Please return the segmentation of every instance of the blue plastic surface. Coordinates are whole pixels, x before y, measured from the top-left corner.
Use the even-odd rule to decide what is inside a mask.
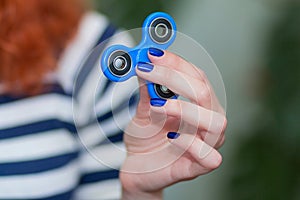
[[[114,45],[107,48],[103,53],[101,60],[101,68],[105,76],[112,81],[116,82],[120,82],[125,81],[132,77],[136,75],[135,70],[136,67],[139,62],[151,63],[148,57],[148,49],[151,47],[165,50],[173,43],[176,37],[176,30],[177,30],[175,22],[171,16],[165,13],[161,12],[156,12],[149,15],[145,20],[143,24],[142,31],[142,38],[140,43],[135,47],[131,48],[121,45]],[[115,57],[111,55],[120,53],[121,51],[129,56],[131,64],[127,72],[123,75],[118,75],[114,74],[109,66],[112,61],[112,56],[115,64]],[[158,94],[155,88],[155,84],[151,82],[147,82],[147,86],[149,94],[151,99],[165,99]],[[175,95],[169,98],[175,99],[179,96],[175,94]]]

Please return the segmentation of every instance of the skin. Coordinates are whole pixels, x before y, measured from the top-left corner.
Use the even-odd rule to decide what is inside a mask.
[[[148,54],[148,56],[154,66],[153,70],[149,72],[136,71],[139,78],[140,88],[140,100],[136,114],[125,131],[124,140],[128,151],[127,156],[120,173],[120,178],[123,189],[122,199],[125,200],[129,199],[150,200],[162,199],[163,189],[168,186],[184,180],[189,180],[212,171],[220,166],[223,158],[217,150],[224,142],[224,133],[227,122],[224,110],[220,104],[204,72],[190,63],[178,56],[168,51],[164,51],[164,55],[160,57],[156,57]],[[160,107],[154,107],[149,104],[150,100],[145,83],[145,80],[164,85],[176,93],[187,98],[190,102],[179,100],[168,100],[164,106]],[[176,132],[181,134],[177,139],[167,139],[167,132]]]

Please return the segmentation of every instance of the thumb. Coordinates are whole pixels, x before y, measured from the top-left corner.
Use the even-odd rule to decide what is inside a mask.
[[[146,81],[140,78],[138,78],[139,86],[139,91],[140,97],[139,102],[137,108],[137,116],[140,117],[149,117],[150,103],[150,98],[147,87],[146,82]]]

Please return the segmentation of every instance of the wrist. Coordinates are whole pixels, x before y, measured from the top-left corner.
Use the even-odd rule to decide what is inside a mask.
[[[149,192],[133,191],[129,191],[124,188],[122,188],[122,200],[137,200],[135,199],[142,200],[162,200],[163,198],[163,190],[161,190],[153,192]]]

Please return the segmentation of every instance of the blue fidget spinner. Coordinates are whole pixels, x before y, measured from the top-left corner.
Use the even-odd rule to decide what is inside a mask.
[[[135,47],[131,48],[121,45],[114,45],[107,48],[103,53],[101,60],[101,67],[104,74],[109,80],[116,82],[121,82],[126,80],[136,75],[135,68],[139,62],[150,63],[150,61],[147,54],[150,47],[161,49],[166,49],[174,42],[176,35],[176,25],[172,17],[166,13],[160,12],[156,12],[149,15],[145,20],[143,24],[142,31],[142,38],[140,43]],[[156,99],[176,99],[178,96],[166,87],[158,84],[153,83],[148,81],[147,86],[148,90],[151,100]]]

